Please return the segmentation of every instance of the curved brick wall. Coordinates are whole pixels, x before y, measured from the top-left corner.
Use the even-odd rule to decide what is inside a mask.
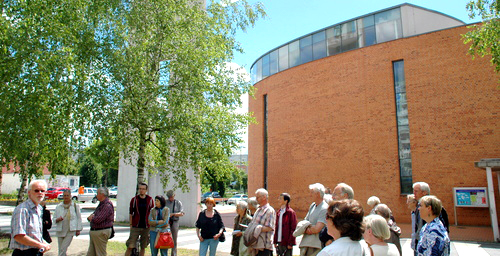
[[[278,207],[277,198],[281,192],[289,192],[292,197],[291,205],[303,219],[311,200],[307,185],[318,182],[333,189],[338,182],[345,182],[355,189],[355,197],[369,211],[366,201],[371,195],[376,195],[391,208],[398,222],[410,222],[410,216],[405,203],[406,197],[400,194],[396,113],[392,65],[393,61],[404,60],[413,168],[413,181],[425,181],[430,184],[432,193],[441,199],[448,211],[450,223],[454,224],[452,187],[487,187],[486,171],[474,167],[474,162],[484,158],[500,158],[500,113],[498,76],[489,62],[490,58],[477,58],[473,60],[467,53],[468,46],[463,44],[460,36],[468,30],[464,26],[383,43],[343,53],[298,66],[271,76],[255,84],[256,90],[255,98],[250,98],[249,111],[253,113],[259,123],[249,126],[249,195],[253,196],[255,190],[263,186],[264,147],[263,112],[263,98],[267,93],[269,116],[268,139],[268,177],[271,206]],[[490,225],[488,208],[457,208],[459,224],[468,225]],[[496,173],[494,177],[497,205],[500,206]]]

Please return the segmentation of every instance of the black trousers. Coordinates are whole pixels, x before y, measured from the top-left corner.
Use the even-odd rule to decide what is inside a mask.
[[[263,251],[259,251],[257,255],[258,256],[272,256],[273,254],[272,250],[264,249]]]
[[[41,256],[44,254],[40,252],[39,253],[39,249],[33,248],[34,249],[29,249],[25,250],[15,249],[13,252],[12,256]]]

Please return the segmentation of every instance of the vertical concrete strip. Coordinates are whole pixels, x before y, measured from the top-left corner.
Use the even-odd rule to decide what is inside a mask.
[[[494,235],[495,241],[500,241],[497,216],[495,199],[492,175],[492,168],[490,167],[486,167],[487,177],[488,186],[489,206],[491,219],[491,223]]]

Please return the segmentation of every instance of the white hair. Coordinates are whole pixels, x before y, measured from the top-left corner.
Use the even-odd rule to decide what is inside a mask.
[[[108,197],[109,193],[108,194],[108,189],[105,187],[101,187],[97,189],[99,190],[98,191],[105,196]]]
[[[371,196],[367,201],[367,204],[372,207],[376,206],[376,205],[380,204],[380,200],[379,198],[375,196]]]
[[[248,205],[251,205],[255,207],[256,208],[258,207],[258,203],[256,199],[256,197],[249,197],[247,201]]]
[[[319,183],[309,184],[309,189],[314,191],[315,192],[319,192],[321,197],[324,197],[325,191],[325,187],[321,184]]]
[[[258,195],[265,195],[267,199],[268,197],[268,192],[267,190],[263,188],[260,188],[256,190],[255,194]]]
[[[381,216],[387,220],[385,221],[388,221],[392,215],[392,212],[389,207],[385,204],[378,204],[375,208],[375,213]]]
[[[413,188],[415,188],[415,186],[419,185],[421,190],[427,193],[427,195],[430,195],[430,189],[429,185],[425,182],[415,182],[412,187]]]
[[[381,216],[372,214],[365,217],[364,218],[364,225],[365,223],[366,230],[371,229],[374,237],[380,239],[380,240],[384,240],[389,239],[391,234],[390,233],[389,227],[386,220]]]
[[[238,201],[238,203],[236,205],[237,209],[242,209],[247,210],[248,208],[248,203],[244,201]]]
[[[341,188],[342,194],[346,194],[348,195],[348,199],[354,199],[354,192],[352,188],[352,187],[345,183],[340,183],[336,185]]]
[[[47,184],[46,180],[40,179],[36,179],[38,180],[33,180],[29,183],[28,188],[28,190],[31,190],[33,185],[36,183],[41,183],[45,188],[46,189],[48,188],[48,184]]]
[[[323,198],[323,200],[329,205],[332,201],[333,203],[333,196],[330,194],[325,194]]]

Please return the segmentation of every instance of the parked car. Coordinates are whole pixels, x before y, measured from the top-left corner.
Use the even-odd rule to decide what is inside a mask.
[[[109,197],[112,198],[117,198],[117,189],[119,188],[115,187],[113,187],[109,189]]]
[[[201,203],[205,203],[206,198],[211,197],[215,199],[217,203],[219,201],[220,201],[221,197],[222,198],[218,192],[207,192],[203,194],[201,198]],[[217,200],[218,199],[220,200]]]
[[[240,201],[247,201],[248,197],[246,194],[238,194],[228,199],[227,204],[236,204]]]
[[[50,187],[52,188],[48,188],[45,195],[45,199],[55,199],[59,197],[57,196],[61,194],[65,191],[63,190],[70,190],[70,188],[58,187]]]
[[[77,201],[83,202],[92,201],[90,202],[95,203],[98,201],[96,195],[97,197],[97,189],[95,188],[84,187],[84,192],[83,194],[79,194],[78,192],[78,188],[71,191],[71,196],[72,200]],[[63,199],[63,195],[61,193],[58,197],[58,199],[62,200]]]

